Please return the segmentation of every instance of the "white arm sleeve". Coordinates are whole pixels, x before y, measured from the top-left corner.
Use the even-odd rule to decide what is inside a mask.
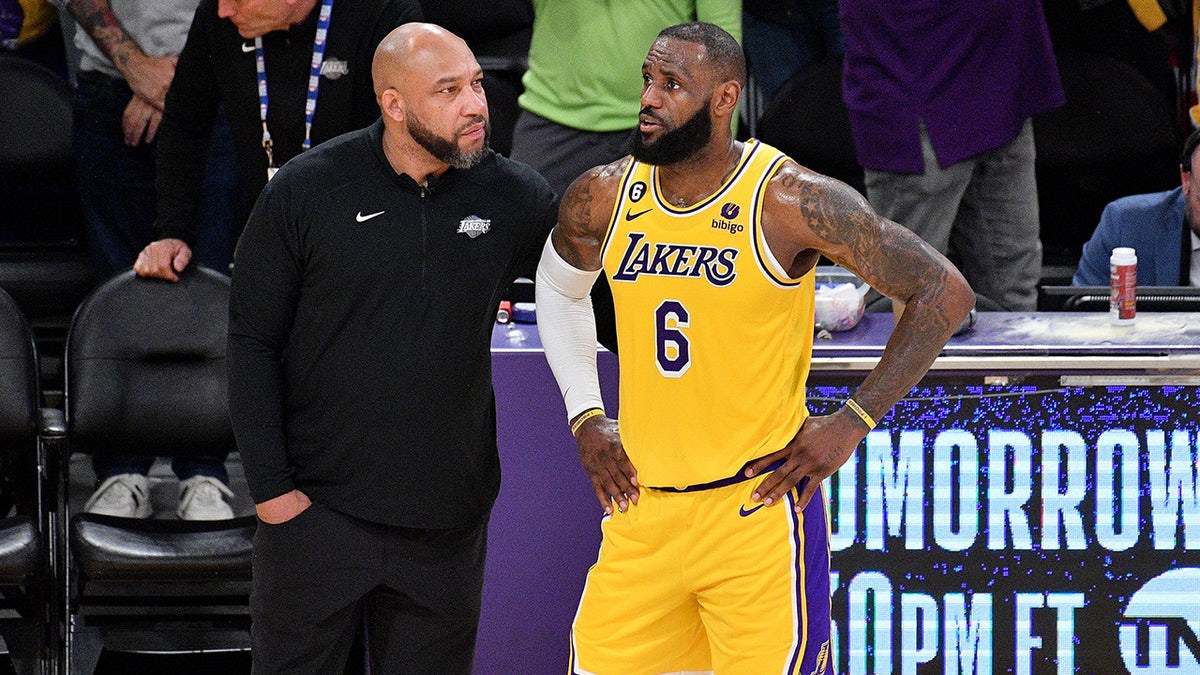
[[[557,253],[548,237],[536,273],[535,294],[538,329],[547,360],[556,379],[565,402],[568,420],[591,408],[604,409],[598,378],[596,354],[597,332],[589,292],[600,271],[584,271],[571,266]]]

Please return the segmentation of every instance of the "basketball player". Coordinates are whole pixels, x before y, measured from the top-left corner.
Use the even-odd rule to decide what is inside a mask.
[[[667,28],[656,38],[643,65],[642,109],[633,155],[580,176],[564,195],[557,225],[543,252],[537,278],[539,325],[548,360],[562,389],[582,462],[605,514],[599,560],[589,573],[571,636],[572,672],[598,674],[714,672],[721,674],[830,673],[829,554],[823,480],[839,468],[879,418],[918,382],[973,304],[972,290],[949,262],[908,230],[877,215],[860,195],[840,182],[815,174],[763,143],[734,141],[729,129],[746,76],[742,50],[731,36],[712,24],[692,23]],[[808,416],[804,389],[813,347],[814,266],[822,253],[907,307],[877,367],[842,409],[828,416]],[[620,365],[620,425],[605,415],[595,368],[595,337],[587,290],[603,268],[615,298]]]

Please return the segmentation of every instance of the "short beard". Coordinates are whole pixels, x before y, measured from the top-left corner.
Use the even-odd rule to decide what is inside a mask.
[[[660,166],[677,163],[687,159],[707,145],[712,137],[712,120],[707,106],[703,106],[691,117],[680,126],[664,133],[657,141],[647,144],[642,133],[635,133],[632,155],[636,160],[647,164]]]
[[[490,133],[490,122],[481,116],[472,119],[455,132],[453,138],[446,138],[439,136],[425,125],[410,110],[406,119],[406,128],[413,139],[436,159],[456,169],[467,169],[476,165],[486,157],[489,151]],[[484,144],[480,149],[465,153],[459,146],[460,137],[463,129],[482,121],[485,126]]]

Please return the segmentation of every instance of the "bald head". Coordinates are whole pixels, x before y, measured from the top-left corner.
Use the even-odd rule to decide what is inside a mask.
[[[416,75],[423,73],[435,73],[447,70],[446,66],[456,61],[467,61],[479,68],[466,42],[454,34],[435,24],[412,22],[397,27],[382,40],[375,52],[372,65],[372,75],[376,96],[380,97],[387,88],[399,89],[406,84],[412,84]],[[443,76],[451,75],[447,71]]]
[[[483,72],[470,49],[462,39],[436,25],[425,23],[408,23],[395,29],[384,38],[376,49],[372,66],[372,78],[384,125],[384,149],[395,168],[419,181],[452,167],[468,169],[488,155],[488,110],[483,85]]]

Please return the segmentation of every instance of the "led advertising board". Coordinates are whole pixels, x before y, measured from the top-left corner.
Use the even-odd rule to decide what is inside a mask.
[[[831,516],[832,576],[837,672],[845,674],[1062,674],[1200,675],[1200,493],[1196,468],[1200,388],[1193,386],[1049,387],[939,384],[919,387],[880,421],[847,464],[827,482]],[[816,415],[837,409],[854,389],[840,386],[809,386],[809,407]]]

